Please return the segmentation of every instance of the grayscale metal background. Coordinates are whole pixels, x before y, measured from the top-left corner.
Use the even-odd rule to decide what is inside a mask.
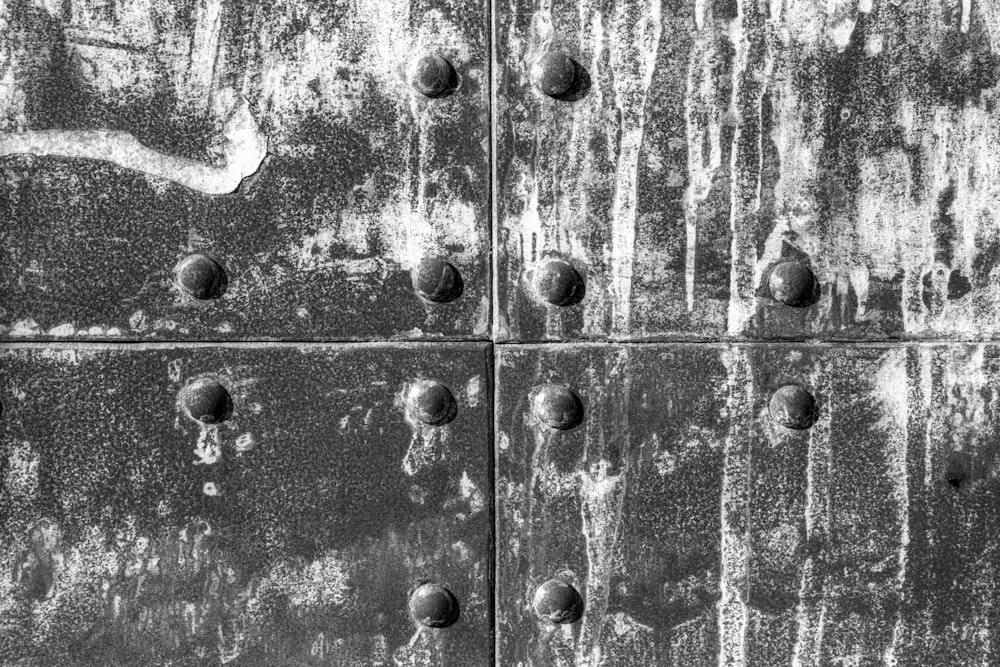
[[[995,667],[1000,660],[1000,2],[977,0],[0,0],[0,666],[675,667]],[[799,431],[777,423],[769,406],[773,392],[792,383],[816,398],[815,424]],[[535,591],[551,578],[575,586],[583,605],[579,620],[558,624],[536,612]],[[776,266],[791,261],[810,269],[817,298],[798,308],[779,302],[769,286]],[[220,424],[189,416],[184,394],[206,378],[229,391],[233,414]],[[443,585],[459,604],[454,624],[430,628],[409,606],[422,584]],[[205,300],[186,292],[177,269],[192,254],[208,257],[225,273],[224,290]],[[570,388],[581,400],[574,429],[546,425],[536,397],[549,386]],[[555,52],[574,60],[571,89],[544,95],[542,58]],[[444,58],[452,69],[445,95],[420,93],[421,57]],[[448,405],[421,421],[415,397],[431,381],[451,390]],[[575,270],[579,284],[544,282],[550,262]]]

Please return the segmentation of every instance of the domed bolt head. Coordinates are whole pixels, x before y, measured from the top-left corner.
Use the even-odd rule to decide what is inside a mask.
[[[545,264],[536,271],[534,286],[539,297],[544,301],[554,306],[561,307],[567,307],[579,303],[585,295],[585,284],[582,277],[573,266],[562,260],[552,260]]]
[[[181,403],[184,409],[191,418],[206,424],[217,424],[227,420],[233,415],[233,403],[229,392],[217,381],[206,378],[202,378],[193,382],[182,389],[180,395]]]
[[[576,64],[566,53],[559,51],[554,51],[545,54],[536,61],[532,67],[531,76],[534,84],[539,91],[550,97],[559,97],[571,91],[576,78]]]
[[[774,267],[770,275],[768,284],[770,293],[775,300],[792,307],[807,307],[812,305],[818,300],[820,288],[817,279],[811,270],[801,263],[792,261],[779,264]]]
[[[789,384],[781,387],[772,394],[769,404],[769,414],[774,421],[790,429],[801,430],[810,428],[815,422],[817,418],[817,406],[814,397],[804,389],[797,385]]]
[[[457,414],[457,402],[451,391],[444,385],[434,381],[426,380],[421,380],[412,384],[407,394],[406,401],[406,407],[411,417],[418,421],[431,426],[439,426],[447,424],[454,420]]]
[[[203,254],[192,254],[181,260],[175,269],[175,276],[176,284],[182,292],[193,298],[200,300],[208,300],[220,298],[227,288],[227,278],[223,267],[213,259]]]
[[[562,624],[574,623],[581,618],[584,608],[583,600],[577,590],[570,584],[559,579],[552,579],[540,585],[535,592],[532,605],[535,612],[538,616],[553,623]]]
[[[446,303],[451,302],[459,298],[463,292],[464,286],[460,273],[453,265],[442,259],[435,257],[423,258],[411,272],[413,288],[418,295],[427,300],[436,303]]]
[[[446,58],[436,54],[426,54],[416,61],[413,67],[412,78],[412,84],[419,93],[427,98],[436,99],[448,96],[458,87],[458,78],[456,70]]]
[[[416,620],[427,627],[436,628],[443,628],[454,624],[458,619],[460,614],[459,603],[453,594],[446,588],[438,584],[426,583],[415,589],[411,594],[409,600],[409,611]]]
[[[551,428],[559,430],[567,430],[572,429],[582,423],[584,416],[584,408],[581,400],[577,394],[567,387],[560,385],[548,385],[536,390],[532,400],[532,412],[540,422]]]

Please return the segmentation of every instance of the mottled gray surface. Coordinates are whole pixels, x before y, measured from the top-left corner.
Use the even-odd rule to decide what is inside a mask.
[[[999,664],[998,348],[985,342],[1000,337],[1000,120],[1000,2],[975,0],[0,0],[0,522],[0,665],[369,665],[549,667],[992,666]],[[180,411],[176,392],[206,373],[231,389],[236,415],[219,426],[198,425]],[[452,589],[462,611],[456,626],[424,629],[407,613],[407,593],[430,580]],[[531,610],[536,586],[554,578],[578,586],[586,609],[578,622],[556,627]],[[769,419],[772,390],[791,381],[815,393],[820,412],[785,417],[810,429],[792,432]],[[172,270],[192,253],[227,273],[182,284],[212,302],[184,296]],[[404,406],[413,392],[447,397],[432,381],[450,386],[457,400]],[[564,390],[534,391],[550,383],[574,386],[586,411],[581,425]],[[795,284],[803,269],[773,270],[789,260],[810,268],[819,284]],[[554,397],[543,416],[555,431],[530,414],[539,397]],[[569,618],[551,599],[544,613]]]
[[[0,355],[0,546],[0,663],[6,666],[105,665],[442,665],[460,667],[489,664],[491,603],[489,431],[492,380],[488,346],[444,344],[435,347],[329,346],[242,349],[221,347],[40,347],[5,349]],[[178,391],[195,377],[217,377],[233,394],[234,417],[217,427],[196,423],[178,409]],[[447,426],[429,427],[408,422],[402,402],[409,384],[426,377],[447,385],[457,399],[457,417]],[[418,625],[407,611],[408,592],[426,580],[445,584],[458,598],[462,616],[452,628],[432,629]]]
[[[0,280],[0,336],[101,339],[232,339],[349,340],[487,337],[489,324],[489,133],[486,4],[464,2],[355,0],[309,3],[290,0],[230,3],[222,0],[40,3],[10,0],[0,5]],[[182,166],[163,165],[131,143],[112,157],[125,132],[165,159],[179,157],[211,165],[224,163],[236,142],[259,135],[268,142],[264,165],[233,194],[213,196],[174,182]],[[174,264],[191,252],[209,253],[226,266],[230,289],[216,304],[185,299],[172,284]],[[454,304],[426,304],[413,293],[408,272],[424,256],[442,255],[460,270],[466,287]],[[444,54],[458,71],[459,87],[450,97],[426,100],[410,86],[411,65],[425,52]],[[40,155],[21,155],[23,132],[78,130],[49,142]],[[80,154],[86,142],[101,143],[92,153],[105,161],[60,157]],[[116,131],[115,140],[97,138],[96,131]]]
[[[613,346],[500,346],[497,361],[497,544],[497,620],[499,664],[544,666],[735,665],[992,665],[1000,662],[995,633],[1000,624],[1000,500],[998,494],[1000,411],[1000,350],[995,346]],[[579,392],[587,411],[584,423],[572,431],[555,431],[539,423],[528,407],[532,388],[551,383],[565,384]],[[586,612],[578,624],[559,626],[536,618],[529,605],[536,586],[555,575],[573,583],[584,597]],[[789,382],[800,384],[817,396],[820,418],[809,431],[793,431],[771,422],[766,408],[772,391]]]
[[[710,337],[875,339],[905,337],[995,338],[1000,330],[1000,232],[994,216],[1000,202],[1000,125],[996,111],[1000,65],[1000,4],[961,0],[791,2],[787,1],[511,0],[496,3],[496,139],[498,235],[498,335],[515,340],[706,338]],[[530,65],[550,50],[564,50],[589,72],[590,90],[576,101],[548,99],[531,85]],[[532,271],[552,256],[569,260],[587,279],[587,298],[578,306],[562,310],[541,305],[531,289]],[[766,290],[768,273],[780,260],[801,259],[817,273],[823,293],[815,307],[797,311],[773,302]]]

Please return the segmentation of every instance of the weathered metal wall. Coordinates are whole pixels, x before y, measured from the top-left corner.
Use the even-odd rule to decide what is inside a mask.
[[[1000,453],[996,395],[1000,325],[1000,120],[1000,4],[987,0],[53,0],[0,0],[0,665],[501,665],[542,667],[848,665],[991,666],[1000,664]]]

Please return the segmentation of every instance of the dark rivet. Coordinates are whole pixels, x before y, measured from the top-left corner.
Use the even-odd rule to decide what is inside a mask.
[[[540,617],[551,622],[559,624],[567,624],[576,622],[582,616],[584,605],[582,598],[576,589],[568,583],[559,579],[552,579],[540,585],[536,590],[533,600],[533,607],[536,614]]]
[[[571,306],[580,302],[585,294],[585,284],[582,277],[573,266],[562,260],[551,260],[537,270],[534,282],[536,291],[541,299],[554,306],[563,307]]]
[[[438,584],[428,583],[420,586],[411,593],[409,601],[409,609],[412,616],[423,625],[434,628],[443,628],[454,624],[458,619],[460,614],[459,603],[453,594],[446,588]]]
[[[457,403],[453,394],[447,387],[440,383],[428,380],[422,380],[412,384],[407,397],[407,409],[413,418],[425,424],[437,426],[448,424],[457,416]]]
[[[576,63],[566,54],[560,51],[548,52],[537,60],[532,69],[532,78],[535,86],[544,94],[551,97],[559,97],[571,92],[576,78]]]
[[[464,288],[463,281],[459,272],[453,265],[442,259],[435,257],[429,257],[421,260],[419,264],[411,271],[411,277],[414,290],[423,298],[431,302],[440,303],[452,302],[460,297]]]
[[[558,430],[567,430],[577,427],[584,419],[584,410],[582,402],[577,394],[567,387],[560,385],[547,385],[536,391],[532,403],[532,411],[536,418],[545,425]]]
[[[445,97],[451,94],[458,86],[458,78],[456,70],[448,60],[438,54],[426,54],[416,62],[413,70],[412,83],[415,89],[426,97],[434,99]]]
[[[175,269],[176,281],[179,288],[186,294],[196,299],[203,300],[209,300],[219,298],[225,292],[227,285],[226,273],[220,264],[208,256],[201,254],[193,254],[182,259]]]
[[[819,299],[819,284],[811,270],[801,263],[792,261],[779,264],[772,269],[768,284],[771,295],[776,300],[786,305],[794,307],[807,307],[812,305]]]
[[[185,410],[192,419],[208,424],[214,424],[224,422],[233,415],[233,403],[229,392],[217,381],[207,378],[203,378],[195,381],[182,389],[181,394],[181,402]]]
[[[778,423],[788,428],[798,430],[807,429],[813,425],[817,418],[817,408],[815,398],[804,389],[795,384],[789,384],[781,387],[774,392],[769,403],[769,412],[772,419]]]

